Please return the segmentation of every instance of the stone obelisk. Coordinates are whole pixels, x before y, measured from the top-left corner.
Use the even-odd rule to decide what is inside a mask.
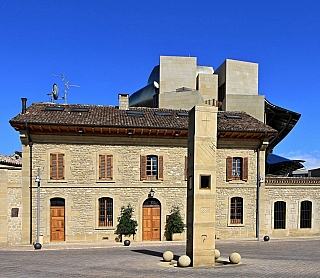
[[[217,137],[217,118],[218,108],[207,105],[197,105],[189,112],[188,153],[188,174],[187,197],[187,254],[190,258],[193,267],[206,266],[213,266],[215,262],[215,216],[216,194],[216,159]]]

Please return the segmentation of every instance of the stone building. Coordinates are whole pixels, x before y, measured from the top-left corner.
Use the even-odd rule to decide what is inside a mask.
[[[119,106],[103,106],[49,103],[33,103],[28,108],[23,98],[22,112],[9,121],[13,128],[19,132],[22,145],[22,169],[17,168],[16,174],[1,176],[1,198],[6,201],[6,208],[1,211],[1,222],[9,224],[7,229],[1,228],[1,243],[12,244],[31,243],[36,241],[37,185],[34,181],[39,168],[41,181],[40,194],[40,232],[43,236],[44,244],[60,242],[105,242],[117,240],[114,233],[121,207],[130,204],[134,209],[134,217],[138,224],[135,240],[165,240],[166,217],[174,205],[178,205],[186,222],[186,215],[188,136],[188,115],[190,109],[198,104],[218,107],[217,120],[216,162],[216,214],[209,216],[215,218],[217,238],[253,238],[266,234],[272,237],[318,235],[320,226],[318,214],[320,203],[318,196],[320,182],[316,178],[309,180],[265,176],[266,155],[290,132],[301,115],[269,103],[258,92],[258,64],[227,59],[216,71],[211,67],[197,65],[195,57],[160,57],[160,65],[154,68],[145,87],[130,96],[125,94],[119,95]],[[10,214],[15,208],[19,210],[17,214]]]

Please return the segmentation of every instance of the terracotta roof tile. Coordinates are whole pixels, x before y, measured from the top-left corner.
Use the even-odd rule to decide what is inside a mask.
[[[0,153],[0,165],[18,166],[22,166],[22,159],[21,152],[16,151],[13,155],[8,156],[6,155],[1,155]]]
[[[27,123],[30,124],[56,125],[56,124],[63,125],[101,126],[104,127],[132,127],[157,128],[188,129],[188,116],[183,116],[178,113],[187,114],[188,110],[180,110],[153,108],[129,108],[129,110],[121,110],[115,106],[84,105],[68,104],[40,103],[34,103],[27,108],[26,114],[19,114],[9,121],[11,125]],[[258,132],[268,132],[275,133],[277,131],[247,114],[243,112],[219,112],[218,123],[218,131],[235,131]],[[140,112],[144,116],[130,116],[127,111],[137,111],[131,113],[136,113]],[[74,109],[87,109],[87,112],[71,112]],[[48,111],[47,109],[62,109],[59,111]],[[163,114],[171,114],[169,115],[161,115]]]

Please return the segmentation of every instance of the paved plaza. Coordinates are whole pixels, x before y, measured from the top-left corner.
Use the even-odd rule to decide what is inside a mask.
[[[191,268],[185,268],[164,266],[162,262],[162,253],[168,250],[172,251],[177,258],[185,253],[185,242],[133,242],[128,248],[119,243],[112,243],[84,245],[72,244],[46,245],[40,250],[35,250],[30,246],[0,247],[0,277],[43,277],[47,278],[56,277],[164,277],[296,277],[320,277],[320,238],[296,239],[287,239],[272,239],[268,242],[249,240],[216,240],[216,247],[220,250],[222,259],[227,261],[229,255],[233,252],[239,252],[242,257],[242,264],[211,267]]]

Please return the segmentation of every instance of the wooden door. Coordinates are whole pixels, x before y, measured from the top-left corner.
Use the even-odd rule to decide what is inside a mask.
[[[145,207],[144,205],[143,210],[143,227],[142,240],[145,241],[160,241],[161,237],[160,230],[161,232],[160,225],[160,206],[155,206]]]
[[[50,241],[64,241],[65,239],[65,220],[64,213],[65,215],[65,210],[64,206],[51,206],[50,211],[51,219],[50,223],[51,223]]]

